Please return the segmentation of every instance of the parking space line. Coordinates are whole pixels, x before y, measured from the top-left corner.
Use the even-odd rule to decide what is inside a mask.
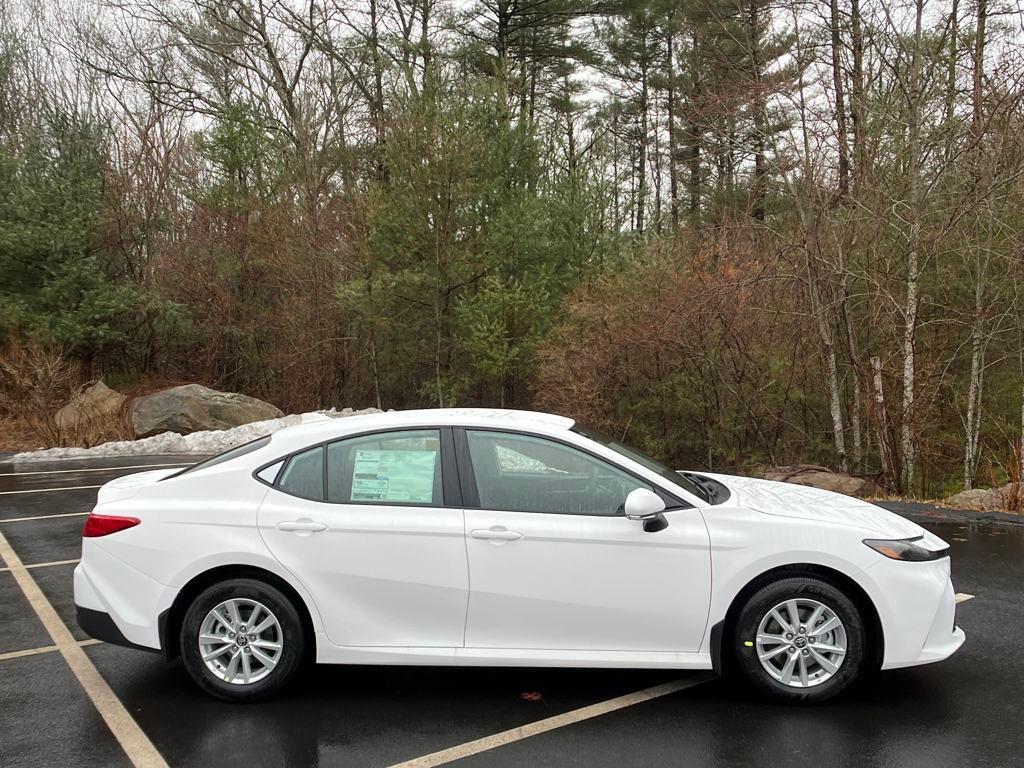
[[[186,463],[156,463],[152,464],[116,466],[95,468],[71,469],[19,472],[0,473],[0,478],[4,477],[72,473],[105,472],[120,470],[148,468],[175,467],[184,467],[190,465]]]
[[[4,535],[0,532],[0,556],[8,565],[19,586],[64,659],[135,768],[168,768],[167,764],[150,740],[131,716],[66,626],[9,543]]]
[[[7,491],[0,491],[0,495],[7,495],[26,494],[48,492],[87,489],[97,489],[102,487],[102,485],[87,485],[85,486],[78,486],[58,487],[35,489],[27,489]]]
[[[526,725],[392,765],[390,768],[430,768],[448,763],[559,728],[563,727],[696,686],[713,678],[709,675],[700,675],[655,686],[534,722]]]
[[[77,564],[81,560],[77,559],[69,559],[67,560],[55,561],[29,564],[25,564],[24,567],[29,570],[33,569],[73,564]],[[7,567],[0,568],[0,572],[6,572],[11,569]]]
[[[974,599],[974,595],[966,593],[956,593],[955,598],[955,602],[958,604]]]
[[[43,515],[14,518],[4,519],[0,519],[0,524],[37,520],[59,518],[81,516],[86,516],[90,514],[89,512],[80,512],[78,513],[66,513]]]
[[[37,655],[54,652],[59,650],[58,646],[54,645],[40,647],[10,652],[0,653],[0,661]],[[81,647],[98,644],[102,641],[90,638],[76,643]]]

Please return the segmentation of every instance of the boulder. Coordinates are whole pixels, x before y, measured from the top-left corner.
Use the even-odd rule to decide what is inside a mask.
[[[942,501],[943,505],[955,508],[983,511],[998,511],[1007,509],[1012,495],[1012,484],[1008,484],[999,488],[987,489],[972,489],[963,491],[947,498]]]
[[[77,394],[55,414],[55,423],[62,434],[75,439],[97,433],[108,432],[113,422],[120,418],[126,399],[124,395],[107,387],[101,379],[90,386],[82,390]]]
[[[885,492],[879,485],[869,478],[858,477],[839,472],[835,472],[825,467],[813,465],[792,465],[767,469],[763,474],[764,479],[798,484],[835,492],[851,496],[863,497],[880,495]]]
[[[207,430],[222,430],[253,422],[282,417],[283,413],[276,407],[258,399],[241,394],[220,392],[197,384],[188,384],[167,389],[136,399],[130,404],[129,415],[136,437],[146,437],[169,431],[184,434]]]

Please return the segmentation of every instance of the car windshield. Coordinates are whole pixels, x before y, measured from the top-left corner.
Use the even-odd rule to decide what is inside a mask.
[[[660,462],[596,430],[579,425],[573,425],[572,431],[584,436],[638,463],[669,481],[683,488],[693,495],[707,502],[711,502],[711,495],[704,487],[691,480],[680,472],[673,470]]]

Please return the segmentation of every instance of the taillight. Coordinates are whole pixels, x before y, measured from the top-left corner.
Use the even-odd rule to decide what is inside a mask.
[[[115,533],[138,525],[141,521],[134,517],[91,514],[87,517],[82,533],[82,537],[100,537]]]

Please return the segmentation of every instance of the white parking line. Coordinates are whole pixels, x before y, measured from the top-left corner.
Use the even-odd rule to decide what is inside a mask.
[[[22,517],[16,518],[0,519],[0,525],[8,523],[47,519],[82,516],[86,516],[90,514],[89,512],[81,512],[77,513],[64,513]]]
[[[68,560],[45,562],[24,565],[25,568],[30,570],[40,568],[73,564],[77,564],[81,560],[77,559],[68,559]],[[7,567],[0,567],[0,572],[6,572],[11,570]]]
[[[25,494],[58,491],[62,491],[86,489],[98,489],[103,485],[87,485],[85,486],[80,486],[58,487],[35,489],[28,489],[8,491],[0,491],[0,495],[8,495]]]
[[[53,652],[59,650],[58,646],[54,645],[4,653],[0,654],[0,661],[38,655]],[[76,643],[81,647],[98,644],[102,641],[94,639],[81,640]]]
[[[428,768],[441,765],[556,729],[693,687],[713,678],[709,675],[700,675],[690,678],[682,679],[645,689],[541,720],[522,726],[393,765],[389,768]]]
[[[974,599],[974,595],[966,593],[956,593],[955,598],[955,602],[958,604],[965,602],[969,600]]]
[[[69,473],[102,472],[132,469],[171,467],[180,467],[191,466],[186,463],[155,463],[152,464],[116,466],[95,468],[69,469],[38,471],[20,472],[0,473],[0,478],[16,476],[43,475]]]
[[[168,768],[167,764],[150,740],[133,719],[63,622],[5,537],[0,532],[0,556],[6,562],[25,596],[41,621],[61,654],[132,763],[137,768]]]

